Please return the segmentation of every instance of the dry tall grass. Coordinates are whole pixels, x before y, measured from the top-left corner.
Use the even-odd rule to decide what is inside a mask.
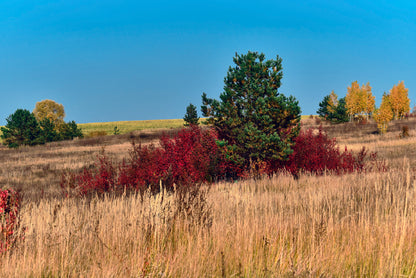
[[[149,195],[142,197],[134,195],[118,197],[94,198],[90,200],[42,200],[38,202],[26,202],[22,212],[22,226],[27,228],[24,241],[12,252],[4,254],[1,260],[0,276],[7,277],[237,277],[414,277],[416,272],[416,190],[413,174],[405,162],[401,170],[379,173],[316,177],[304,175],[298,181],[284,174],[268,179],[216,184],[209,191],[201,190],[203,198],[196,198],[186,206],[181,206],[190,197],[179,197],[175,194],[165,193],[153,197]]]

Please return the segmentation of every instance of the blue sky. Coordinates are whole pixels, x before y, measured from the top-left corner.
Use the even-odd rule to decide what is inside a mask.
[[[218,98],[223,89],[223,80],[236,52],[245,54],[248,50],[266,53],[266,58],[273,59],[278,55],[283,59],[283,79],[279,93],[296,96],[304,115],[315,114],[320,100],[333,90],[341,97],[345,96],[348,87],[355,79],[361,84],[370,82],[378,105],[383,93],[403,79],[408,89],[412,107],[416,104],[416,1],[234,1],[138,1],[118,0],[6,1],[0,1],[0,125],[5,125],[5,118],[18,108],[33,109],[37,101],[52,99],[65,106],[66,120],[74,120],[79,123],[110,121],[182,118],[189,103],[201,106],[201,93],[206,92],[209,97]]]

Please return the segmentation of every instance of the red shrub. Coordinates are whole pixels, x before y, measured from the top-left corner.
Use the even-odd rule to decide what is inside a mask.
[[[148,187],[156,187],[163,178],[162,173],[163,166],[162,163],[162,152],[160,149],[156,149],[153,145],[148,146],[135,145],[133,142],[129,159],[123,161],[119,167],[118,185],[125,188],[143,191]]]
[[[204,182],[211,181],[219,176],[224,176],[229,167],[216,143],[217,135],[213,129],[202,129],[196,125],[180,130],[177,135],[172,138],[163,135],[160,141],[161,148],[157,149],[152,146],[148,147],[134,146],[128,161],[124,161],[120,168],[119,179],[119,185],[130,187],[137,189],[143,189],[150,186],[158,190],[160,181],[165,186],[171,187],[175,184],[178,186],[187,186]]]
[[[161,144],[163,151],[163,156],[167,180],[166,181],[168,185],[176,184],[187,185],[209,181],[226,175],[230,167],[229,163],[226,161],[223,153],[216,143],[217,135],[213,129],[202,129],[197,126],[193,126],[181,130],[178,135],[171,139],[166,137],[161,137]]]
[[[98,171],[94,174],[89,170],[84,169],[83,173],[77,177],[77,182],[79,191],[82,196],[88,193],[92,190],[97,191],[101,193],[115,190],[116,182],[116,174],[115,169],[112,163],[107,156],[103,154],[103,155],[99,157],[98,167]]]
[[[21,198],[19,194],[15,191],[11,189],[7,189],[5,190],[0,190],[0,226],[0,253],[8,250],[13,247],[17,239],[16,231],[19,225],[19,215],[21,202]]]
[[[89,169],[85,168],[82,172],[78,174],[72,173],[64,173],[62,176],[60,185],[62,189],[63,193],[66,197],[74,195],[79,195],[83,196],[94,192],[101,193],[113,191],[117,189],[117,172],[113,164],[104,152],[98,157],[98,161],[96,164],[96,171]]]
[[[342,153],[336,143],[336,139],[328,137],[325,132],[320,129],[315,135],[313,130],[310,129],[305,131],[301,131],[299,135],[295,140],[295,145],[293,153],[289,156],[289,160],[283,164],[286,169],[296,176],[302,171],[315,173],[316,174],[322,174],[326,171],[330,171],[339,174],[356,171],[360,172],[365,170],[365,162],[367,155],[367,150],[363,147],[361,151],[355,156],[352,151],[347,150],[347,147]],[[377,157],[376,153],[372,153],[370,156],[370,160],[375,161]]]
[[[156,148],[152,145],[148,146],[133,145],[129,158],[124,160],[118,167],[114,167],[110,160],[104,155],[99,158],[96,171],[85,169],[79,175],[69,174],[62,176],[61,186],[67,196],[75,190],[76,194],[85,195],[91,192],[96,192],[100,193],[122,189],[130,189],[143,191],[149,187],[153,190],[158,190],[160,182],[165,186],[172,188],[176,186],[188,186],[200,183],[213,181],[218,178],[226,177],[232,171],[241,172],[238,168],[227,162],[221,148],[216,144],[217,136],[213,129],[203,129],[197,126],[191,126],[182,130],[172,138],[164,136],[160,139],[161,148]]]

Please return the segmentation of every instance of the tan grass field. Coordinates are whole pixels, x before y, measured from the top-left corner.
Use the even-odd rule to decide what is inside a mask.
[[[76,170],[93,165],[97,155],[104,149],[114,161],[118,161],[127,156],[131,140],[139,140],[145,144],[155,141],[158,133],[147,131],[115,136],[77,140],[14,150],[0,149],[1,187],[10,186],[21,190],[25,194],[21,214],[25,237],[13,250],[0,255],[0,277],[416,277],[416,225],[415,148],[416,144],[415,121],[411,119],[399,123],[384,136],[376,135],[372,126],[324,126],[332,136],[336,136],[340,145],[356,150],[364,146],[386,160],[390,168],[387,172],[355,174],[341,176],[329,175],[318,177],[304,174],[297,180],[284,173],[269,178],[228,183],[224,182],[204,187],[194,195],[188,196],[165,192],[156,196],[127,194],[120,196],[95,197],[91,199],[65,199],[60,194],[59,184],[61,173],[67,169]],[[411,137],[400,139],[400,125],[409,125]],[[304,127],[318,127],[313,119],[303,119]]]

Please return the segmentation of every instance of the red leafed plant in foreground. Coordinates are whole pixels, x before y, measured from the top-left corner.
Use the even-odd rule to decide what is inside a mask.
[[[21,203],[21,199],[20,194],[12,189],[8,189],[4,190],[0,190],[0,226],[0,253],[8,250],[13,247],[16,242],[18,238],[16,234],[17,229],[19,225],[19,214]]]
[[[67,174],[62,176],[61,187],[67,196],[75,191],[76,194],[85,195],[94,192],[100,193],[125,189],[143,191],[149,188],[154,191],[158,190],[161,182],[166,188],[180,187],[184,187],[211,181],[224,177],[234,168],[231,162],[226,161],[224,154],[216,143],[217,135],[213,129],[204,129],[197,126],[181,129],[172,139],[164,135],[160,140],[161,148],[157,148],[152,145],[146,146],[133,144],[130,156],[119,165],[115,166],[105,154],[101,155],[96,166],[97,170],[85,169],[79,174]]]
[[[341,174],[353,172],[359,172],[371,170],[373,166],[380,171],[384,171],[386,167],[383,162],[377,161],[377,153],[370,153],[369,157],[367,158],[368,151],[364,147],[356,154],[346,148],[342,152],[337,145],[335,138],[329,138],[325,132],[320,128],[315,132],[311,129],[305,131],[301,131],[299,135],[295,140],[295,145],[293,153],[289,157],[288,161],[284,163],[284,167],[295,176],[298,176],[300,172],[309,172],[317,174],[323,174],[326,170],[336,174]]]

